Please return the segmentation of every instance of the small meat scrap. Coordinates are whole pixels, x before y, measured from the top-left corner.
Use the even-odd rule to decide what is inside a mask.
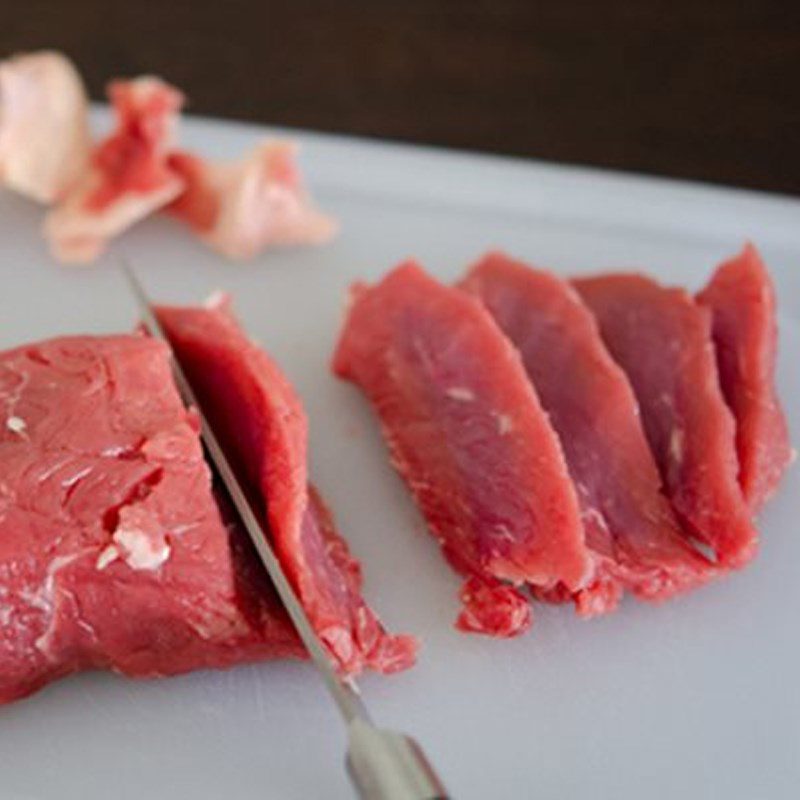
[[[624,588],[645,599],[662,599],[705,582],[714,572],[713,567],[689,545],[662,490],[662,482],[642,427],[637,403],[626,376],[609,355],[592,316],[572,286],[549,272],[531,268],[500,253],[490,253],[477,263],[459,285],[479,298],[520,353],[525,369],[562,444],[570,473],[576,487],[587,541],[596,564],[593,582],[573,597],[580,614],[588,616],[613,610]],[[546,596],[565,599],[563,591]]]
[[[111,669],[134,677],[153,677],[274,657],[302,657],[304,651],[264,572],[253,569],[247,541],[222,517],[212,491],[210,474],[202,455],[196,416],[185,409],[172,382],[167,348],[140,335],[57,338],[0,353],[0,411],[6,423],[0,427],[0,704],[23,697],[58,677],[84,669]]]
[[[692,535],[712,548],[719,562],[728,567],[742,566],[756,553],[757,533],[737,480],[738,467],[734,419],[722,395],[712,339],[710,313],[682,289],[665,288],[650,278],[635,274],[612,274],[574,280],[573,284],[594,315],[607,348],[628,377],[641,409],[643,426],[673,507],[682,523]]]
[[[170,157],[170,166],[185,181],[185,190],[168,208],[169,213],[183,220],[211,247],[229,258],[238,259],[251,259],[267,247],[306,244],[323,244],[336,234],[337,226],[333,220],[316,209],[304,185],[296,160],[297,145],[292,142],[266,140],[240,161],[228,163],[209,162],[189,153],[177,152]]]
[[[736,419],[736,441],[739,465],[739,480],[745,497],[752,511],[756,512],[774,492],[792,458],[787,425],[775,388],[775,367],[777,343],[776,303],[774,289],[768,272],[756,248],[748,243],[739,254],[721,264],[706,287],[697,296],[698,301],[710,310],[712,317],[712,329],[723,394]]]
[[[47,51],[16,56],[0,63],[0,184],[44,204],[60,199],[87,167],[91,145],[87,117],[88,101],[82,81],[73,64],[61,54]]]
[[[389,635],[362,596],[360,566],[347,547],[317,492],[307,482],[307,420],[298,396],[275,362],[245,335],[234,318],[227,298],[221,297],[207,307],[160,307],[158,315],[201,404],[239,469],[262,498],[277,554],[317,633],[345,673],[356,674],[366,669],[390,673],[413,665],[417,645],[413,637]]]
[[[517,353],[479,302],[457,289],[444,286],[427,276],[417,264],[409,262],[398,267],[375,286],[356,285],[334,360],[335,373],[360,385],[379,415],[394,465],[405,480],[449,562],[468,579],[461,596],[466,608],[457,622],[460,628],[500,636],[517,635],[531,624],[526,596],[509,584],[530,584],[547,590],[562,583],[577,592],[590,576],[591,566],[575,491],[557,438],[526,375]]]
[[[306,188],[297,164],[297,144],[283,140],[264,140],[241,160],[217,164],[177,148],[176,127],[184,98],[180,91],[154,76],[111,81],[107,91],[116,116],[116,129],[96,146],[91,143],[86,92],[78,72],[67,58],[57,52],[43,51],[0,61],[0,184],[41,202],[55,204],[45,220],[44,231],[54,257],[66,263],[87,263],[97,259],[114,237],[163,208],[186,223],[208,246],[233,259],[250,259],[272,246],[317,245],[329,241],[338,230],[337,222],[317,209]]]
[[[80,263],[92,261],[104,250],[110,240],[175,199],[184,188],[184,180],[168,165],[168,154],[172,146],[183,97],[179,91],[155,77],[143,77],[132,80],[112,82],[107,90],[117,118],[115,131],[93,149],[89,167],[61,201],[48,215],[45,224],[45,232],[55,256],[62,261]]]
[[[531,627],[533,618],[530,604],[524,596],[513,587],[500,581],[473,576],[465,581],[459,595],[463,607],[455,623],[456,628],[464,632],[489,634],[498,638],[510,638],[525,632]]]

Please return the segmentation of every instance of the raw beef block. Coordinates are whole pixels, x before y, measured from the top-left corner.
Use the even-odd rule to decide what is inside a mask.
[[[361,595],[361,569],[338,534],[317,493],[307,485],[307,421],[298,396],[276,364],[241,331],[224,295],[205,308],[160,307],[159,316],[206,414],[239,467],[263,500],[277,553],[316,630],[344,671],[353,675],[366,668],[388,673],[406,668],[414,662],[416,643],[410,636],[389,636]]]
[[[131,676],[150,677],[271,657],[302,656],[302,647],[262,572],[250,568],[246,543],[225,525],[212,495],[210,474],[202,455],[195,416],[185,410],[172,383],[165,346],[140,336],[65,337],[0,353],[0,694],[0,703],[16,699],[67,673],[90,668],[109,668]]]
[[[506,636],[522,632],[530,623],[529,605],[522,593],[502,581],[551,589],[562,582],[573,591],[582,588],[591,570],[577,498],[556,436],[523,369],[519,356],[479,302],[457,289],[443,286],[429,277],[412,261],[397,268],[374,287],[357,285],[334,360],[335,372],[361,386],[379,414],[395,465],[408,484],[450,563],[468,579],[461,596],[465,607],[458,624],[463,629]]]
[[[174,137],[183,96],[178,90],[155,77],[144,77],[133,80],[112,82],[107,90],[116,115],[116,130],[93,149],[89,167],[57,206],[47,215],[45,230],[55,257],[67,262],[88,262],[97,257],[106,247],[109,241],[177,197],[184,187],[183,179],[169,166],[167,159]]]
[[[757,511],[775,490],[792,457],[787,424],[774,387],[777,334],[775,293],[768,272],[755,247],[748,243],[740,254],[720,265],[707,286],[696,299],[712,313],[712,329],[723,393],[736,419],[736,440],[739,463],[739,482],[751,510]]]
[[[675,511],[693,535],[713,549],[719,562],[730,567],[742,566],[754,555],[758,538],[737,480],[738,464],[735,445],[735,421],[722,396],[712,340],[710,314],[681,289],[666,288],[644,276],[633,274],[611,274],[572,282],[595,316],[607,348],[628,376],[640,406],[644,428]]]
[[[612,610],[624,588],[646,599],[662,599],[706,581],[715,569],[686,542],[668,500],[663,496],[661,479],[641,425],[638,406],[627,378],[607,352],[593,317],[572,287],[551,273],[531,268],[500,253],[489,254],[473,267],[460,286],[481,299],[507,337],[515,345],[549,419],[560,438],[570,473],[577,489],[587,541],[595,559],[596,571],[592,584],[574,595],[579,613],[587,616]]]

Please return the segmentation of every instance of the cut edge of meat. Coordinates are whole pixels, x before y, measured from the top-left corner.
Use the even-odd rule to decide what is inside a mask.
[[[204,409],[240,471],[263,500],[277,554],[319,637],[324,641],[344,673],[355,675],[367,668],[381,672],[394,672],[413,665],[417,646],[414,637],[388,634],[361,595],[361,572],[346,543],[335,530],[331,516],[306,478],[307,423],[300,400],[275,362],[243,333],[232,314],[229,299],[224,295],[205,307],[159,307],[159,317]]]
[[[343,665],[356,662],[347,652],[354,644],[364,665],[376,671],[388,674],[404,670],[412,666],[415,661],[419,646],[415,637],[405,634],[387,634],[375,612],[362,599],[351,622],[352,629],[345,629],[339,624],[321,632],[321,637]],[[363,576],[360,562],[352,555],[348,543],[337,531],[333,517],[318,491],[313,485],[309,484],[309,506],[330,557],[346,584],[351,597],[360,597],[363,586]]]

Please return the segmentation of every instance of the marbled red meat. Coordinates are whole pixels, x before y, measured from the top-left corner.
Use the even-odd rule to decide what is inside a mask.
[[[758,536],[737,480],[738,467],[734,419],[722,396],[712,340],[710,313],[696,304],[687,291],[663,287],[645,276],[633,274],[610,274],[572,282],[594,315],[607,348],[630,380],[641,410],[643,425],[673,506],[684,526],[696,537],[714,549],[717,559],[726,566],[741,566],[755,554]]]
[[[595,559],[595,577],[590,585],[575,594],[576,607],[584,616],[613,610],[624,588],[645,599],[663,599],[704,582],[713,574],[713,567],[686,542],[674,514],[662,491],[662,482],[641,425],[638,406],[627,378],[607,352],[592,315],[571,286],[551,273],[533,269],[502,254],[492,252],[475,265],[459,285],[479,298],[520,353],[526,370],[562,444],[570,474],[577,489],[587,541]]]
[[[317,632],[345,672],[355,674],[366,668],[384,672],[396,671],[412,665],[417,643],[409,636],[389,636],[362,597],[360,567],[335,529],[331,519],[307,478],[307,421],[298,396],[276,364],[243,333],[231,313],[228,302],[223,299],[205,308],[161,307],[158,315],[205,411],[248,480],[262,496],[277,553]]]
[[[775,294],[769,274],[755,247],[748,243],[741,253],[720,265],[706,287],[696,299],[712,313],[712,329],[723,393],[736,419],[736,440],[739,464],[739,481],[746,500],[753,511],[757,511],[775,490],[792,457],[786,420],[774,387],[777,334]]]
[[[109,668],[133,676],[149,677],[272,657],[302,656],[302,647],[263,573],[250,567],[246,544],[226,525],[213,498],[209,471],[203,459],[195,416],[185,410],[172,383],[165,346],[140,336],[65,337],[0,353],[0,703],[16,699],[67,673],[90,668]]]
[[[415,263],[400,266],[374,287],[356,286],[335,357],[334,371],[361,386],[379,414],[394,464],[406,481],[449,561],[469,579],[462,594],[465,605],[459,627],[497,635],[514,635],[531,624],[526,600],[514,587],[498,585],[500,581],[551,588],[562,582],[575,591],[583,586],[590,569],[577,500],[559,444],[516,353],[480,303],[457,289],[445,287],[428,277]]]

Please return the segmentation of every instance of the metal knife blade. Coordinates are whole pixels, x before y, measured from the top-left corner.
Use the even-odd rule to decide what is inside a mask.
[[[240,483],[184,372],[166,335],[154,312],[152,303],[129,263],[123,258],[121,269],[138,304],[143,321],[152,336],[165,343],[169,350],[175,383],[185,404],[196,409],[200,421],[201,437],[211,461],[228,494],[302,641],[337,705],[347,727],[349,744],[347,763],[349,773],[360,796],[366,800],[427,800],[447,797],[445,789],[418,744],[408,736],[375,727],[353,679],[341,677],[335,669],[273,550],[262,522],[262,515]]]

